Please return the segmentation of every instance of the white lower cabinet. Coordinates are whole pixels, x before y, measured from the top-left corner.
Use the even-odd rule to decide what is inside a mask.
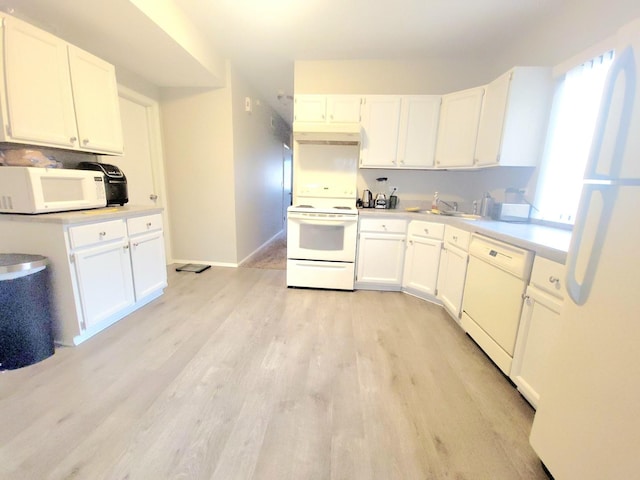
[[[438,275],[438,285],[437,296],[443,303],[446,310],[459,322],[462,308],[462,302],[468,262],[468,249],[470,238],[470,233],[448,225],[445,227],[445,235],[444,246],[441,257]]]
[[[520,392],[531,405],[536,408],[540,398],[540,386],[543,382],[548,358],[555,345],[561,325],[560,320],[560,314],[565,294],[565,290],[562,281],[564,277],[564,265],[539,257],[535,257],[530,283],[526,291],[514,353],[510,377]]]
[[[83,316],[81,323],[85,329],[93,327],[116,313],[133,305],[134,301],[131,265],[127,243],[118,242],[97,245],[79,250],[73,255],[78,290]]]
[[[16,251],[43,255],[48,257],[52,291],[51,300],[54,313],[54,337],[57,344],[76,345],[86,340],[162,294],[166,284],[166,265],[161,217],[155,208],[153,214],[145,210],[137,213],[100,215],[103,220],[87,221],[86,212],[51,213],[44,216],[33,216],[7,215],[0,217],[0,251]]]
[[[355,288],[381,290],[401,290],[405,250],[406,234],[406,219],[391,219],[365,218],[360,219],[356,277]]]
[[[444,232],[444,225],[436,223],[419,221],[411,221],[408,228],[406,253],[404,265],[403,284],[403,290],[421,297],[428,296],[435,297]]]
[[[129,237],[129,242],[135,298],[139,301],[156,291],[167,287],[167,279],[165,263],[165,254],[161,215],[157,214],[149,216],[132,218],[127,220],[127,226]]]

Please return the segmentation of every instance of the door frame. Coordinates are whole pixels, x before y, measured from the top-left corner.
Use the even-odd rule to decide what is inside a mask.
[[[167,199],[167,191],[165,179],[164,158],[162,144],[162,131],[160,117],[160,109],[158,101],[141,94],[125,86],[118,84],[118,96],[144,107],[146,112],[147,124],[149,128],[149,146],[151,158],[152,183],[155,191],[158,196],[158,201],[157,206],[163,208],[162,216],[163,222],[166,262],[169,264],[173,263],[171,239],[171,232],[169,220],[169,209]]]

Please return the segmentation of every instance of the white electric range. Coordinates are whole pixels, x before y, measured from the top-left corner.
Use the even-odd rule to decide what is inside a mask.
[[[358,212],[355,206],[356,194],[355,189],[313,185],[301,189],[296,196],[300,204],[289,207],[287,217],[287,286],[349,290],[354,289]]]

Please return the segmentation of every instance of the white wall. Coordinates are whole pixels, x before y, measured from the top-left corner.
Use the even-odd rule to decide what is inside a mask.
[[[442,94],[486,83],[488,78],[492,78],[495,70],[486,60],[475,62],[438,59],[406,61],[405,60],[309,61],[295,61],[294,66],[294,90],[296,94]]]
[[[170,88],[161,91],[161,110],[163,129],[166,178],[174,259],[178,262],[199,262],[235,265],[237,261],[233,147],[231,88],[226,87],[218,89]]]
[[[232,66],[230,83],[232,94],[233,138],[236,220],[237,259],[239,263],[282,230],[283,223],[281,216],[283,165],[283,142],[287,142],[288,136],[285,123],[257,92],[257,90]],[[247,97],[251,99],[252,112],[245,111],[245,101]]]

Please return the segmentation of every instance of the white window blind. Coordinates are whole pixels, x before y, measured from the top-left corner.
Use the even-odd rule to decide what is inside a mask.
[[[538,211],[535,216],[546,221],[569,224],[573,225],[582,187],[582,182],[607,72],[613,59],[613,51],[609,51],[569,71],[559,83],[554,98],[549,131],[538,184],[535,204]]]

